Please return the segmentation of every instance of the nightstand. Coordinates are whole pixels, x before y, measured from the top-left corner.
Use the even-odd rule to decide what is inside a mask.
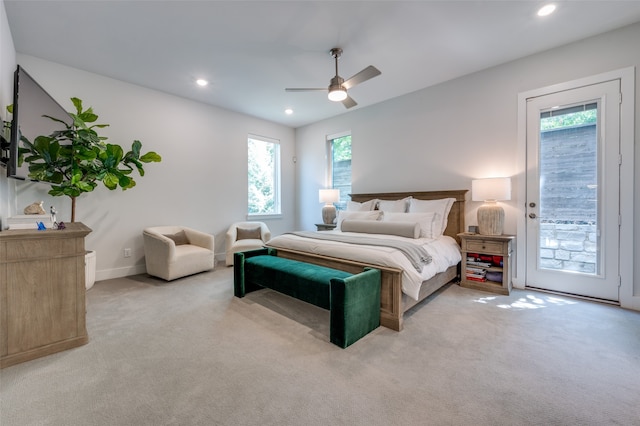
[[[461,278],[460,285],[464,287],[482,290],[500,294],[508,295],[512,287],[511,270],[512,255],[514,247],[515,235],[486,235],[466,233],[457,234],[461,240],[462,261],[461,266]]]
[[[335,229],[337,225],[335,224],[327,224],[321,223],[323,224],[315,224],[317,231],[328,231],[333,230]]]

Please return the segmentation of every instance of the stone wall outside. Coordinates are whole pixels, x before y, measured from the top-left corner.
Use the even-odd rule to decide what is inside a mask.
[[[595,124],[590,124],[541,132],[541,175],[544,179],[541,195],[540,206],[540,267],[548,269],[564,270],[592,274],[597,273],[598,258],[597,211],[595,203],[597,196],[597,141]]]

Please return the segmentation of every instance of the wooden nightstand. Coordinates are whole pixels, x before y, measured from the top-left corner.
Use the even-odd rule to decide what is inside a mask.
[[[328,231],[333,230],[335,229],[337,225],[335,224],[327,224],[321,223],[323,224],[315,224],[317,231]]]
[[[460,286],[477,289],[508,295],[512,287],[511,265],[515,236],[511,235],[498,235],[494,236],[466,233],[457,234],[461,240],[462,261],[461,266],[461,279]]]

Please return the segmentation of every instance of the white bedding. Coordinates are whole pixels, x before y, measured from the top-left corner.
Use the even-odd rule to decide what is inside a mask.
[[[275,248],[287,248],[304,252],[369,263],[377,265],[397,268],[403,270],[402,291],[414,300],[418,300],[420,287],[422,283],[448,268],[457,264],[461,259],[460,248],[453,238],[446,236],[441,236],[435,239],[429,238],[420,238],[416,239],[397,236],[376,234],[365,234],[367,238],[396,239],[410,242],[424,247],[432,257],[432,262],[424,266],[421,273],[416,270],[408,259],[399,251],[389,247],[360,245],[324,240],[320,240],[287,234],[274,237],[265,245]],[[337,231],[322,231],[326,234],[330,232],[357,237],[364,235],[359,233],[343,232]]]

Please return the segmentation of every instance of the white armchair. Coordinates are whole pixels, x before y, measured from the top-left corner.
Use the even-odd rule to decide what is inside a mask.
[[[225,240],[226,254],[226,265],[231,266],[234,264],[233,253],[262,248],[264,243],[271,239],[271,232],[265,223],[255,221],[253,222],[238,222],[231,225],[226,234]]]
[[[170,281],[185,276],[213,269],[214,265],[214,236],[206,233],[182,226],[159,226],[145,228],[143,232],[146,268],[148,274]]]

